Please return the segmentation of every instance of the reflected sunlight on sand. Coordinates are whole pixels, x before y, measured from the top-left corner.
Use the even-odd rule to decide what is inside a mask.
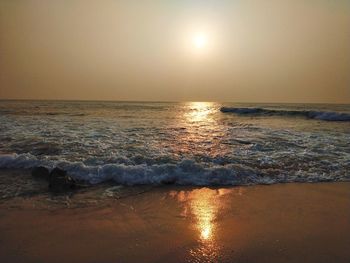
[[[217,244],[219,239],[217,235],[218,219],[220,212],[224,211],[227,205],[225,197],[230,194],[231,194],[237,190],[224,188],[218,189],[201,188],[188,191],[173,191],[169,194],[178,201],[184,204],[182,214],[182,216],[191,218],[193,222],[192,226],[196,231],[198,244],[194,247],[190,249],[189,254],[192,259],[199,262],[211,262],[217,258],[220,253],[220,246]],[[237,188],[238,194],[240,194],[240,188]]]

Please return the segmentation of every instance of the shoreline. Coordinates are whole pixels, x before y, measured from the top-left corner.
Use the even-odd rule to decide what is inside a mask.
[[[166,187],[188,187],[199,188],[203,187],[212,188],[224,188],[241,187],[264,186],[278,185],[291,184],[307,184],[340,183],[350,183],[350,179],[346,178],[338,179],[333,181],[330,179],[325,179],[317,181],[308,181],[304,180],[294,181],[284,181],[273,182],[269,183],[261,182],[242,184],[223,184],[217,183],[210,185],[202,184],[179,184],[174,181],[170,181],[164,180],[164,182],[157,183],[151,184],[130,184],[132,185],[118,183],[112,180],[103,181],[98,183],[91,183],[75,177],[69,174],[69,172],[66,174],[71,177],[79,183],[84,186],[76,189],[90,189],[95,187],[104,186],[119,186],[131,188],[134,187],[143,187],[145,186],[157,188]],[[44,186],[47,186],[47,180],[41,178],[37,178],[32,175],[32,170],[37,167],[41,167],[42,166],[37,166],[32,168],[0,168],[0,183],[5,183],[5,180],[9,178],[8,176],[19,178],[26,183],[30,182],[34,182],[38,186],[45,192]],[[74,193],[80,191],[73,190],[70,192]],[[48,188],[46,192],[49,192]],[[54,168],[50,169],[53,170]]]
[[[347,262],[350,258],[350,182],[294,183],[267,185],[224,187],[165,186],[148,188],[136,187],[98,187],[77,193],[70,197],[61,196],[51,197],[45,194],[29,197],[18,197],[0,202],[0,259],[4,262],[200,262]]]

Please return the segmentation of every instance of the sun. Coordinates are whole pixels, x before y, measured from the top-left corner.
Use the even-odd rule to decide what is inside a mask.
[[[202,50],[206,48],[208,44],[208,36],[204,33],[197,33],[193,35],[192,41],[193,45],[196,50]]]

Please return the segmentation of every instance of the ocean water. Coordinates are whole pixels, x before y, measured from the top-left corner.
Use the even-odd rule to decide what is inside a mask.
[[[142,184],[153,185],[172,183],[182,185],[243,185],[291,182],[350,181],[350,105],[252,104],[197,102],[102,102],[60,101],[0,101],[0,168],[30,168],[41,165],[51,169],[57,166],[67,170],[74,177],[94,184],[109,180],[125,185],[133,185]]]

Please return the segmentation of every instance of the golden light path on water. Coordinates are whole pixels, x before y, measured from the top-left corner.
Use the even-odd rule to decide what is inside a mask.
[[[209,102],[189,102],[184,105],[184,109],[182,117],[177,125],[182,125],[180,126],[186,129],[181,133],[177,134],[176,143],[174,146],[177,152],[188,153],[192,155],[200,155],[204,156],[210,154],[224,154],[220,140],[223,136],[223,132],[217,122],[216,113],[217,115],[217,109],[215,103]]]
[[[214,103],[210,102],[189,102],[188,104],[189,110],[186,114],[185,116],[188,121],[193,122],[202,122],[204,121],[208,123],[212,121],[210,114],[213,110],[212,107]]]
[[[189,257],[188,262],[216,262],[220,255],[220,246],[218,245],[217,226],[219,212],[224,210],[226,203],[224,198],[234,190],[230,189],[218,189],[200,188],[188,191],[175,191],[171,192],[171,196],[177,199],[183,206],[182,216],[190,218],[192,222],[191,227],[197,234],[196,236],[197,242],[195,246],[189,249],[188,254]],[[209,102],[189,102],[184,105],[184,113],[181,125],[186,128],[186,132],[177,136],[177,142],[174,146],[180,152],[191,152],[193,155],[193,144],[196,144],[196,154],[209,155],[207,154],[215,155],[225,152],[219,142],[223,135],[221,130],[218,128],[217,121],[214,115],[217,111],[215,103]]]
[[[200,158],[204,156],[214,156],[226,154],[227,149],[227,145],[221,143],[223,137],[225,132],[218,123],[217,113],[218,115],[218,104],[211,102],[187,102],[182,105],[181,114],[177,115],[174,122],[169,125],[169,129],[172,133],[170,138],[171,142],[169,146],[169,142],[157,141],[156,147],[160,147],[158,143],[163,144],[164,147],[170,149],[178,156],[184,157],[189,159]]]

